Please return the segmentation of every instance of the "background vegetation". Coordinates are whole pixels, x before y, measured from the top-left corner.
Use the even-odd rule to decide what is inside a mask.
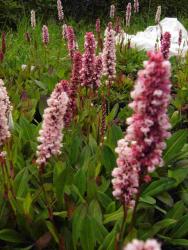
[[[37,13],[41,18],[45,19],[56,17],[56,0],[5,0],[0,0],[0,26],[3,27],[8,25],[15,28],[18,21],[23,15],[28,16],[31,9],[35,9]],[[65,14],[67,18],[73,17],[75,19],[79,20],[83,19],[88,20],[95,20],[99,16],[105,16],[109,11],[109,7],[111,3],[115,3],[122,15],[124,15],[123,11],[129,0],[111,0],[113,1],[105,0],[64,0],[63,4],[66,8]],[[153,15],[155,13],[157,4],[162,6],[162,12],[163,16],[186,16],[188,9],[188,0],[181,0],[177,2],[176,0],[140,0],[140,9],[143,16]]]

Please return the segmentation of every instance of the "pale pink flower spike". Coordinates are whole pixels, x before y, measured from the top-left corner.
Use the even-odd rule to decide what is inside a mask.
[[[171,127],[168,117],[167,111],[171,96],[170,94],[171,86],[170,80],[171,72],[170,61],[165,61],[161,52],[148,52],[149,60],[144,63],[145,70],[139,71],[137,80],[134,89],[131,93],[131,97],[133,98],[133,102],[129,105],[133,110],[133,115],[129,118],[127,120],[128,127],[127,128],[125,137],[118,141],[118,145],[115,151],[118,155],[117,162],[117,166],[112,173],[113,178],[112,182],[113,186],[113,195],[128,207],[134,207],[135,203],[135,198],[139,188],[141,177],[143,178],[149,173],[153,172],[157,166],[163,166],[162,153],[166,146],[165,140],[172,135],[168,131]]]

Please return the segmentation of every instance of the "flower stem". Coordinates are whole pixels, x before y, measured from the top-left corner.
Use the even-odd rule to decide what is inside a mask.
[[[48,198],[44,185],[43,176],[41,172],[39,174],[39,181],[44,195],[46,208],[47,208],[48,212],[49,219],[53,222],[53,211]]]
[[[124,237],[126,224],[127,214],[128,210],[125,204],[123,204],[123,210],[124,214],[121,227],[119,235],[118,239],[119,237],[119,250],[120,250],[122,249]]]

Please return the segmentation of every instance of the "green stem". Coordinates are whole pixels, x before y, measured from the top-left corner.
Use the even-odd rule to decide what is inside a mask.
[[[43,176],[42,178],[42,174],[40,171],[39,176],[39,180],[44,196],[46,208],[47,208],[48,212],[49,219],[53,222],[53,210],[50,204],[46,191],[44,185]]]
[[[121,227],[119,235],[118,239],[119,237],[119,245],[118,243],[119,247],[119,250],[121,250],[123,246],[124,237],[126,225],[127,214],[128,210],[125,204],[123,204],[123,210],[124,214]]]
[[[135,202],[135,205],[133,210],[131,222],[129,228],[129,234],[131,232],[134,226],[136,218],[136,212],[139,201],[140,195],[140,191],[138,191]]]

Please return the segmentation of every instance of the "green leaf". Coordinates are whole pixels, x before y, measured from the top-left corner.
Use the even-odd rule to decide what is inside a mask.
[[[63,218],[67,218],[67,211],[62,211],[60,212],[53,212],[53,215],[59,217]]]
[[[55,191],[57,197],[59,201],[63,200],[63,197],[66,184],[67,185],[71,185],[72,181],[73,181],[72,177],[72,173],[73,173],[72,169],[66,166],[65,166],[64,162],[62,165],[62,162],[57,162],[54,167],[53,178],[53,187]]]
[[[89,136],[89,145],[91,149],[92,154],[96,154],[97,146],[97,142],[96,141],[90,133]]]
[[[73,136],[70,147],[70,152],[69,157],[72,165],[76,164],[78,160],[79,154],[80,149],[81,145],[82,142],[80,137],[78,136],[74,137]]]
[[[23,239],[21,235],[14,230],[10,229],[4,229],[0,230],[0,240],[6,241],[7,242],[18,243],[22,243],[23,241]]]
[[[186,239],[172,239],[168,242],[173,245],[178,246],[188,247],[188,240]]]
[[[119,105],[120,104],[116,103],[113,108],[109,115],[107,117],[107,123],[113,121],[115,117],[116,116],[119,109]]]
[[[112,125],[112,127],[110,129],[108,139],[107,141],[110,146],[112,146],[112,150],[113,149],[117,146],[117,141],[123,137],[123,133],[122,132],[121,127],[120,127],[116,125]]]
[[[101,245],[103,243],[104,239],[108,234],[108,231],[107,230],[102,223],[101,223],[94,218],[92,218],[92,220],[94,231],[95,237],[97,242]]]
[[[32,198],[30,193],[27,193],[27,194],[23,202],[23,206],[24,212],[27,216],[28,215],[30,214],[30,210],[32,202]]]
[[[181,116],[180,112],[176,110],[172,115],[170,119],[170,124],[173,126],[171,127],[175,127],[181,120]]]
[[[49,231],[53,237],[56,243],[59,244],[59,239],[56,229],[52,223],[53,222],[47,221],[46,220],[46,224]]]
[[[170,207],[172,207],[174,202],[172,197],[168,192],[164,192],[160,194],[157,196],[158,201],[159,200],[165,204]]]
[[[87,181],[85,171],[83,169],[79,169],[75,176],[74,177],[74,184],[79,190],[82,196],[83,196],[86,191],[86,185]]]
[[[110,222],[116,221],[122,218],[123,218],[123,213],[124,215],[123,210],[123,209],[121,206],[118,210],[112,213],[104,215],[104,222],[102,223],[106,224]]]
[[[153,225],[149,230],[149,232],[147,232],[142,235],[142,239],[147,239],[153,237],[159,232],[164,229],[166,229],[170,227],[175,224],[176,224],[177,221],[173,219],[166,219],[162,220]]]
[[[176,179],[177,183],[177,185],[178,185],[183,182],[188,175],[188,168],[179,168],[177,169],[170,170],[168,171],[168,175],[171,179],[172,178]]]
[[[173,238],[180,238],[185,236],[188,235],[188,215],[186,215],[182,217],[178,222],[176,226],[173,231],[175,232],[172,235]]]
[[[160,180],[154,181],[143,191],[143,196],[155,196],[160,193],[168,190],[174,187],[176,183],[176,181],[174,179],[170,178],[161,178]]]
[[[116,165],[116,158],[115,154],[111,149],[111,148],[106,145],[104,145],[102,149],[102,153],[101,151],[102,157],[102,164],[105,166],[107,173],[111,173],[111,172]]]
[[[86,216],[83,221],[80,237],[82,249],[85,250],[94,250],[95,244],[95,239],[94,230],[96,230],[97,229],[93,227],[93,222],[90,216],[86,215]]]
[[[89,205],[89,213],[91,216],[93,218],[100,223],[102,223],[102,213],[99,203],[98,204],[97,200],[92,200],[90,204]]]
[[[83,204],[81,204],[81,205],[77,207],[75,211],[73,216],[72,227],[72,234],[74,249],[76,249],[77,241],[79,240],[82,228],[83,222],[87,212],[86,206]]]
[[[112,230],[111,233],[108,234],[105,238],[102,245],[99,247],[99,250],[114,250],[115,241],[116,235],[116,231],[114,230]]]
[[[44,90],[48,90],[47,89],[46,85],[42,82],[37,80],[34,80],[34,81],[38,87],[39,85],[39,87]]]
[[[141,202],[143,202],[151,205],[155,205],[156,204],[156,200],[150,196],[141,196],[139,200]]]
[[[33,141],[33,137],[34,139],[37,131],[36,128],[37,128],[34,124],[30,123],[25,117],[21,117],[19,122],[20,128],[18,128],[18,132],[21,134],[21,138],[25,140],[23,141]]]
[[[84,197],[83,197],[78,188],[74,185],[71,186],[72,193],[75,193],[79,198],[82,203],[86,202],[85,201]]]
[[[97,194],[98,199],[103,207],[103,208],[107,208],[108,206],[112,201],[112,199],[106,194],[102,192],[98,191]]]
[[[29,173],[28,168],[23,168],[16,176],[14,180],[14,189],[16,192],[16,196],[19,197],[25,197],[26,194],[28,190],[28,184],[29,180],[30,176],[29,178]]]
[[[177,220],[182,217],[182,216],[185,211],[185,207],[183,201],[180,201],[176,203],[171,210],[170,209],[166,216],[166,218],[176,219]]]
[[[178,131],[172,135],[172,136],[167,142],[167,148],[164,153],[164,157],[163,158],[165,162],[167,165],[171,163],[171,161],[175,159],[176,155],[181,151],[185,143],[187,142],[188,132],[187,130],[180,130]]]

